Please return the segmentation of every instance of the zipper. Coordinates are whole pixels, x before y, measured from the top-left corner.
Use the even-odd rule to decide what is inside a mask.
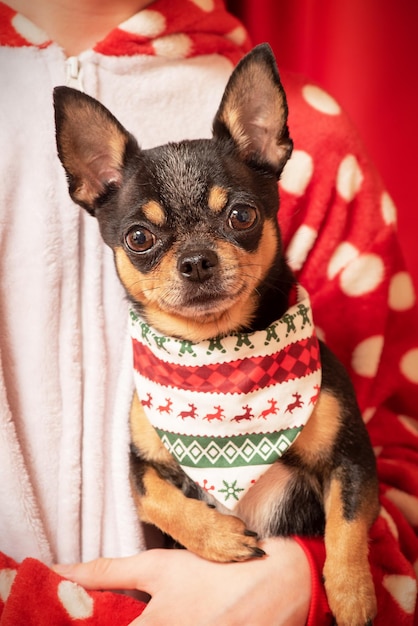
[[[81,64],[79,58],[75,56],[70,56],[66,61],[66,86],[75,88],[80,91],[84,91],[83,87],[82,74],[83,74]]]

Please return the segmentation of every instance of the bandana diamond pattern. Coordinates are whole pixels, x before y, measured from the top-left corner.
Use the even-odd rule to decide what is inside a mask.
[[[290,429],[285,433],[272,433],[253,435],[251,439],[246,436],[213,439],[208,437],[193,437],[181,436],[156,429],[163,443],[181,464],[188,467],[217,467],[244,466],[250,463],[266,464],[275,462],[297,437],[301,428]]]
[[[319,366],[319,351],[316,338],[312,336],[304,340],[290,345],[285,349],[275,354],[256,358],[247,361],[237,360],[217,365],[190,366],[186,367],[177,364],[163,363],[151,351],[147,346],[135,341],[134,358],[134,366],[146,378],[164,386],[203,392],[234,393],[245,393],[289,380],[300,378],[317,370]]]

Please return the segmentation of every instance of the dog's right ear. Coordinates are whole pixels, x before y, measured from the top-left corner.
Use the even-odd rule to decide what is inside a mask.
[[[137,148],[136,141],[107,109],[96,100],[77,90],[66,87],[56,87],[54,91],[55,120],[58,155],[66,171],[70,194],[73,200],[94,215],[98,200],[111,189],[118,188],[122,181],[122,172],[126,157],[128,147]]]

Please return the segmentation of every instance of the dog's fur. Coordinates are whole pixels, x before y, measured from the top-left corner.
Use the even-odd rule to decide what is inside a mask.
[[[97,101],[65,86],[54,90],[58,153],[66,171],[72,199],[97,218],[104,241],[113,249],[117,271],[129,298],[141,315],[160,332],[195,342],[240,330],[262,330],[285,313],[294,278],[285,261],[276,216],[279,202],[277,180],[293,149],[287,126],[287,103],[270,47],[258,46],[241,61],[230,78],[213,125],[213,139],[178,142],[142,151],[131,134]],[[240,501],[236,516],[226,514],[208,494],[183,473],[145,417],[140,400],[135,394],[131,414],[131,479],[139,516],[199,555],[217,561],[237,561],[264,555],[257,538],[275,535],[324,535],[327,554],[324,573],[330,606],[340,626],[358,626],[370,623],[376,612],[375,594],[368,562],[368,530],[378,511],[375,460],[350,381],[336,358],[321,344],[323,379],[320,396],[313,413],[297,440]]]

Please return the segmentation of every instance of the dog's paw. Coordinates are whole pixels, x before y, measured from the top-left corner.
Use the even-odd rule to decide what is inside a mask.
[[[208,560],[219,562],[244,561],[253,558],[260,558],[265,556],[265,552],[259,547],[257,534],[247,529],[244,523],[238,518],[231,515],[224,515],[213,509],[205,517],[205,521],[188,539],[186,547],[191,551]]]
[[[337,573],[328,571],[325,575],[325,587],[329,604],[338,626],[371,626],[376,615],[377,609],[375,591],[372,576],[368,570],[360,572],[357,570],[351,572],[344,569]]]

